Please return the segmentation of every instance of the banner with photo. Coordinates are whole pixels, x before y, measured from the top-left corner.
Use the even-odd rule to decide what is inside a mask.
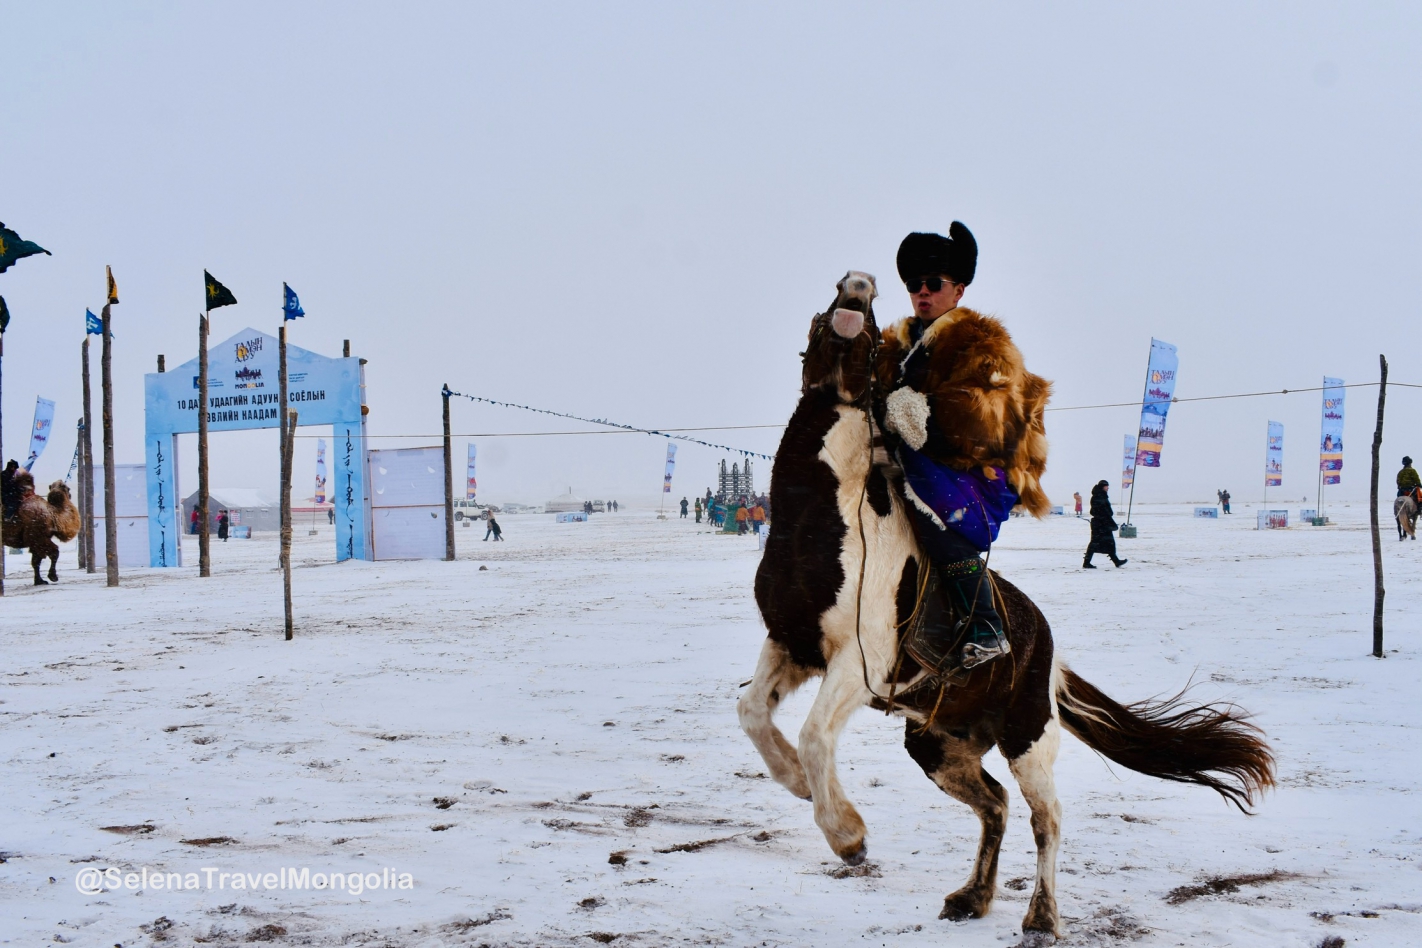
[[[326,503],[327,472],[326,459],[326,451],[327,447],[325,438],[318,439],[316,463],[316,476],[315,489],[313,498],[317,505]]]
[[[1152,338],[1136,454],[1136,465],[1148,467],[1159,467],[1166,419],[1174,394],[1178,364],[1177,348],[1173,345]]]
[[[1343,464],[1343,435],[1345,390],[1343,379],[1324,377],[1323,386],[1320,462],[1320,469],[1323,473],[1323,483],[1327,485],[1340,484]]]
[[[663,493],[670,493],[675,463],[676,450],[677,446],[673,443],[669,443],[667,447],[666,463],[665,467]]]
[[[1267,424],[1265,487],[1276,487],[1282,485],[1282,467],[1284,427],[1282,423],[1270,420]]]
[[[471,442],[467,446],[466,489],[466,500],[472,501],[476,499],[477,488],[476,471],[476,445]]]
[[[1137,437],[1132,435],[1124,435],[1123,469],[1122,476],[1122,490],[1123,494],[1129,491],[1133,485],[1136,463]]]
[[[55,401],[37,397],[29,453],[23,467],[27,471],[32,470],[33,466],[46,447],[51,434],[55,410]]]

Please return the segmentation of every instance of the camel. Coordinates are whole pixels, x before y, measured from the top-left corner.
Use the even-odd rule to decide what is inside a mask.
[[[755,596],[768,632],[755,673],[738,704],[739,721],[777,782],[813,805],[814,817],[833,851],[852,866],[866,859],[866,827],[836,775],[836,740],[855,710],[865,705],[906,718],[905,749],[938,787],[973,808],[983,828],[968,883],[945,898],[940,919],[982,918],[991,908],[1007,815],[1008,793],[981,765],[981,757],[994,746],[1003,754],[1030,808],[1037,855],[1035,886],[1022,927],[1024,945],[1053,945],[1060,931],[1054,877],[1062,811],[1055,792],[1053,770],[1062,727],[1111,760],[1145,775],[1211,787],[1243,811],[1274,781],[1272,756],[1260,733],[1235,706],[1189,704],[1180,696],[1122,706],[1069,669],[1055,654],[1047,620],[1025,593],[991,571],[1011,644],[1010,656],[947,679],[931,677],[899,648],[900,635],[927,609],[949,607],[932,599],[901,482],[872,415],[876,397],[873,364],[879,336],[871,305],[876,292],[872,275],[852,271],[839,283],[833,305],[814,318],[803,363],[802,395],[780,443],[771,478],[775,521],[756,577]],[[776,726],[772,715],[783,700],[811,677],[823,678],[796,748]]]
[[[32,476],[27,471],[19,470],[14,473],[14,486],[20,490],[21,500],[16,516],[3,520],[3,543],[12,548],[29,548],[31,555],[35,585],[47,585],[41,574],[41,563],[47,556],[50,561],[49,582],[58,582],[57,565],[59,550],[53,539],[65,542],[73,539],[80,530],[80,517],[77,509],[71,500],[68,486],[61,480],[53,481],[44,497],[34,493]]]

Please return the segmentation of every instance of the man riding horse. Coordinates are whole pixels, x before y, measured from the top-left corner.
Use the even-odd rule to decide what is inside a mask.
[[[975,274],[978,244],[968,228],[954,220],[947,235],[911,232],[900,245],[896,267],[913,301],[915,314],[884,330],[876,357],[876,377],[884,397],[881,418],[887,448],[900,465],[918,539],[932,562],[921,618],[903,641],[906,652],[936,675],[970,669],[1005,656],[1011,649],[981,554],[987,552],[1014,506],[1019,504],[1035,516],[1045,516],[1050,504],[1040,485],[1047,449],[1042,413],[1050,393],[1050,382],[1027,371],[1021,354],[999,320],[958,305]],[[950,612],[945,615],[933,590],[942,586]]]

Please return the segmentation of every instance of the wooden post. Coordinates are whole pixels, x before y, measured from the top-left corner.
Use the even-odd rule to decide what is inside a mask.
[[[104,502],[105,512],[106,586],[113,587],[119,586],[119,573],[117,543],[116,478],[114,465],[113,415],[111,357],[112,342],[111,323],[111,303],[106,303],[102,311],[101,379],[103,457],[105,478],[105,493]]]
[[[1372,461],[1370,499],[1370,522],[1374,571],[1374,599],[1372,656],[1380,658],[1384,657],[1383,644],[1383,610],[1385,593],[1378,516],[1378,490],[1380,467],[1380,449],[1382,438],[1388,365],[1384,356],[1380,354],[1380,385],[1378,397],[1376,426],[1372,446]]]
[[[291,477],[295,429],[298,415],[297,411],[284,412],[286,433],[283,463],[283,481],[281,489],[282,522],[281,535],[281,559],[283,572],[285,640],[291,641],[293,637],[293,616],[291,586],[291,552],[292,532],[291,501]],[[284,326],[281,333],[284,339],[285,331]]]
[[[4,596],[5,552],[5,544],[0,539],[0,597]],[[2,379],[3,355],[3,330],[0,330],[0,379]],[[3,451],[3,438],[0,436],[0,466],[4,465],[5,461]],[[0,410],[0,431],[3,431],[3,412]],[[0,513],[1,518],[4,513]]]
[[[76,546],[77,568],[82,570],[86,568],[86,553],[84,533],[84,466],[83,461],[85,432],[82,414],[76,428],[76,445],[74,457],[74,466],[77,470],[76,495],[76,507],[80,517],[80,531],[76,536]]]
[[[200,577],[211,577],[210,545],[208,458],[208,362],[207,353],[208,311],[200,316],[199,333],[199,374],[198,378],[199,400],[198,451],[199,573]]]
[[[346,338],[343,342],[343,357],[350,358],[350,340]]]
[[[81,483],[81,525],[82,533],[81,544],[85,553],[85,568],[87,573],[93,574],[97,571],[94,531],[94,483],[91,405],[91,387],[89,361],[89,341],[87,331],[82,347],[82,383],[84,430],[84,444],[81,465],[83,476]]]
[[[453,506],[452,448],[451,439],[450,404],[451,391],[446,384],[442,387],[443,409],[443,439],[445,495],[444,501],[445,517],[446,561],[454,561],[456,557]]]

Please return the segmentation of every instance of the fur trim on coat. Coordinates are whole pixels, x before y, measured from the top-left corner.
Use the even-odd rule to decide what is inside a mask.
[[[1048,448],[1043,413],[1051,394],[1051,382],[1026,370],[1023,358],[1000,320],[961,306],[932,322],[918,344],[928,351],[927,373],[921,387],[930,409],[929,423],[940,437],[930,443],[944,446],[932,458],[958,468],[999,466],[1005,470],[1025,509],[1039,518],[1049,513],[1050,503],[1039,482],[1046,466]],[[882,392],[901,387],[902,366],[914,346],[909,331],[909,316],[882,331],[875,372]]]

